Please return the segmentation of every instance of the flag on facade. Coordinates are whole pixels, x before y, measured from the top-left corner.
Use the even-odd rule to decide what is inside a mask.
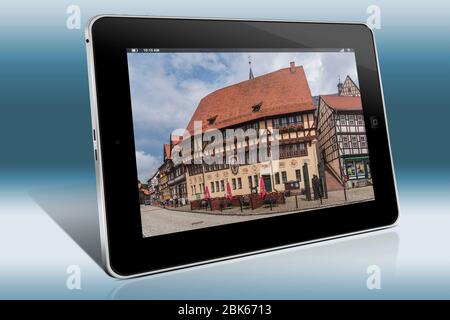
[[[266,195],[267,194],[265,186],[264,180],[262,176],[260,176],[259,184],[260,186],[260,194],[261,198],[264,198]]]
[[[206,186],[204,192],[204,199],[209,200],[211,198],[210,193],[208,187],[209,186]]]
[[[226,191],[226,196],[227,200],[232,200],[233,197],[230,184],[228,180],[227,182]]]

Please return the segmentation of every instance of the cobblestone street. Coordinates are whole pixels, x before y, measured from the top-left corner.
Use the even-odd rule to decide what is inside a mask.
[[[217,214],[190,212],[179,210],[171,210],[159,207],[151,206],[141,206],[141,212],[143,235],[145,237],[196,229],[232,223],[246,221],[266,217],[273,214],[233,215]]]
[[[141,213],[143,232],[144,237],[189,230],[251,220],[278,215],[288,214],[293,211],[305,210],[317,208],[370,200],[374,199],[373,188],[370,186],[347,190],[347,202],[345,199],[343,190],[328,192],[328,199],[324,199],[321,206],[320,200],[306,201],[305,196],[298,196],[296,201],[295,196],[287,197],[286,204],[282,205],[274,206],[272,210],[268,207],[261,207],[255,210],[249,209],[245,209],[241,212],[240,208],[237,207],[220,211],[191,211],[190,206],[186,206],[175,208],[164,208],[153,206],[141,206]]]

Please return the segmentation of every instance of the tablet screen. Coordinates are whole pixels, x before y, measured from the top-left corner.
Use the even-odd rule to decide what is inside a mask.
[[[127,53],[137,168],[137,187],[141,211],[142,232],[144,237],[153,236],[312,210],[374,200],[365,121],[361,99],[354,50],[346,48],[302,50],[224,49],[220,50],[144,48],[128,48]]]

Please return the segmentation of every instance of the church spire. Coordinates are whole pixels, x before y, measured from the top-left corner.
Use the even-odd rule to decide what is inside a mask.
[[[248,57],[249,61],[248,64],[249,62],[249,80],[254,79],[254,77],[251,66],[251,58],[250,56]]]
[[[341,79],[339,75],[337,87],[338,89],[338,93],[340,96],[343,88],[343,82],[342,84]]]

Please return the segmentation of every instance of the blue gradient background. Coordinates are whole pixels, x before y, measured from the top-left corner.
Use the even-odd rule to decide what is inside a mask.
[[[443,1],[431,0],[413,4],[408,1],[280,1],[273,2],[249,1],[95,1],[3,1],[0,10],[0,298],[296,298],[450,298],[450,255],[448,251],[450,219],[450,154],[448,145],[450,109],[450,4]],[[375,31],[402,212],[400,226],[392,231],[397,240],[377,240],[380,235],[374,235],[373,249],[360,247],[357,240],[349,240],[349,251],[361,259],[359,268],[352,257],[335,249],[335,244],[321,244],[315,252],[314,247],[300,248],[153,277],[126,283],[111,279],[44,213],[28,195],[31,190],[82,182],[93,188],[95,181],[92,151],[90,116],[84,34],[84,26],[91,16],[104,13],[151,15],[340,21],[366,22],[366,8],[373,3],[381,7],[381,29]],[[365,267],[383,255],[383,250],[397,251],[387,264],[382,290],[367,291]],[[83,290],[66,290],[66,268],[70,263],[82,266]],[[81,7],[82,27],[78,30],[67,30],[66,25],[66,9],[71,3]],[[331,262],[340,262],[337,268],[329,268]],[[67,188],[74,194],[80,190]]]

